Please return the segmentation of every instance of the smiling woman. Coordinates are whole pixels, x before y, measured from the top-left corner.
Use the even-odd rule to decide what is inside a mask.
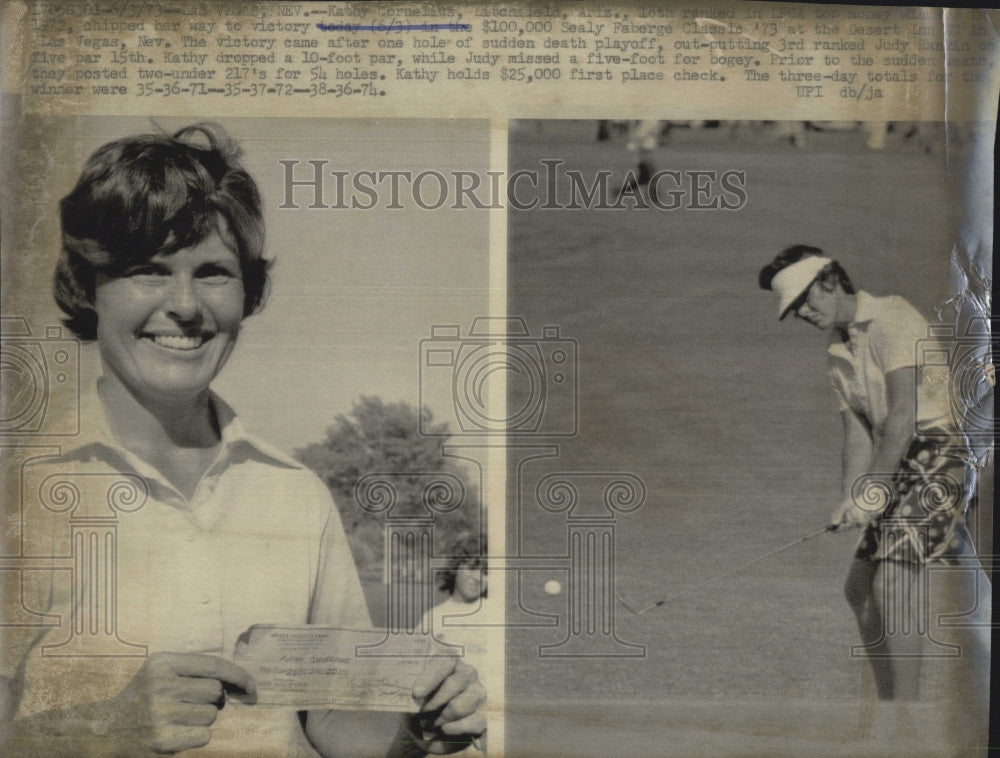
[[[239,163],[240,150],[219,128],[204,124],[185,128],[174,135],[141,135],[112,142],[94,152],[72,192],[60,204],[64,241],[55,276],[55,298],[67,315],[66,325],[84,340],[97,339],[104,371],[97,388],[115,436],[151,463],[189,499],[219,450],[220,434],[208,388],[231,354],[244,316],[254,313],[263,303],[270,263],[263,255],[264,231],[260,196],[255,182]]]
[[[98,321],[97,336],[106,373],[104,380],[119,383],[144,404],[164,404],[189,403],[199,395],[224,365],[234,346],[242,319],[244,295],[237,254],[215,232],[197,245],[168,254],[159,253],[146,264],[130,268],[117,278],[98,273],[94,306]]]
[[[81,398],[81,435],[66,442],[54,468],[87,507],[105,502],[115,511],[115,488],[126,482],[136,493],[101,566],[89,563],[79,570],[83,587],[69,592],[56,576],[22,587],[22,602],[64,622],[48,629],[5,629],[0,666],[0,730],[5,754],[59,756],[164,754],[208,748],[212,755],[320,755],[439,750],[442,742],[466,744],[483,731],[483,691],[474,669],[453,659],[433,661],[413,686],[416,715],[311,709],[300,718],[288,709],[257,705],[253,678],[230,659],[237,637],[253,624],[317,624],[358,629],[372,626],[338,513],[323,482],[301,465],[247,432],[230,407],[209,388],[234,349],[243,319],[257,311],[263,302],[270,262],[264,255],[264,226],[257,184],[241,165],[239,149],[218,126],[200,123],[169,135],[141,135],[113,141],[93,153],[71,193],[60,203],[63,243],[55,275],[55,295],[69,326],[80,339],[97,342],[104,374]],[[49,530],[51,556],[72,554],[57,518]],[[99,646],[64,655],[67,635],[89,635]],[[52,479],[46,462],[41,481]],[[105,579],[87,578],[102,569]]]

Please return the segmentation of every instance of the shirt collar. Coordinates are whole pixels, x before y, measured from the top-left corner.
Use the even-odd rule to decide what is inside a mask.
[[[232,408],[214,392],[210,392],[210,402],[215,410],[221,433],[221,440],[230,458],[239,450],[246,451],[246,455],[269,461],[286,467],[299,469],[304,468],[302,464],[256,436],[248,432],[240,419]],[[86,448],[95,447],[107,449],[129,459],[133,456],[112,436],[95,380],[91,380],[80,395],[80,431],[77,436],[63,445],[63,455],[68,456]]]
[[[247,431],[241,420],[230,406],[215,393],[210,392],[210,401],[215,409],[221,432],[221,437],[223,444],[232,450],[242,445],[248,447],[257,454],[288,467],[299,469],[305,468],[302,464],[261,439]]]
[[[856,309],[854,317],[848,326],[848,329],[857,328],[872,321],[875,317],[874,298],[865,291],[859,290],[856,294]]]
[[[847,333],[850,340],[854,339],[858,333],[866,330],[868,326],[875,318],[875,307],[874,298],[867,292],[860,290],[856,292],[856,307],[854,317],[847,326]],[[841,332],[835,328],[832,333],[828,351],[830,355],[851,361],[853,345],[841,339]]]

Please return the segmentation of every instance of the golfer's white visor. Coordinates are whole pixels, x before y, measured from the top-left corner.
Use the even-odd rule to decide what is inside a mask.
[[[828,258],[820,256],[808,256],[799,261],[784,268],[777,273],[772,280],[771,289],[779,295],[779,320],[785,317],[798,298],[806,292],[820,272],[833,261]]]

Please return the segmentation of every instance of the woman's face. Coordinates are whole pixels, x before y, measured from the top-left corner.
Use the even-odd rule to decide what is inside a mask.
[[[840,303],[839,293],[841,288],[835,287],[831,290],[824,287],[820,282],[816,280],[811,286],[807,297],[794,311],[795,317],[808,323],[822,330],[829,330],[835,326]]]
[[[140,400],[175,401],[194,397],[205,391],[226,362],[235,344],[243,315],[244,294],[239,257],[215,231],[199,243],[168,254],[160,254],[114,278],[99,275],[95,292],[95,309],[97,316],[97,338],[105,371],[110,371]]]
[[[455,594],[463,601],[469,603],[477,601],[487,590],[487,581],[485,569],[478,567],[474,567],[468,564],[461,564],[456,571],[455,582]]]

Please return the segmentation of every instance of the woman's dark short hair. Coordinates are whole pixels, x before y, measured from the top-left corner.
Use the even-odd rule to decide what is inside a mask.
[[[781,251],[772,262],[762,268],[759,275],[759,284],[762,289],[771,290],[772,281],[779,271],[809,256],[825,256],[822,249],[798,243]],[[817,276],[817,281],[828,285],[838,283],[846,294],[855,294],[855,289],[850,279],[840,264],[832,260],[828,265],[823,268]]]
[[[264,228],[261,197],[255,181],[240,164],[241,150],[219,125],[199,122],[172,134],[147,134],[125,137],[103,145],[89,157],[73,190],[60,203],[62,245],[54,276],[54,299],[66,315],[65,324],[82,340],[96,340],[97,317],[94,308],[96,275],[100,272],[112,277],[159,254],[168,254],[201,242],[219,227],[219,216],[225,220],[229,239],[239,257],[244,289],[244,317],[256,312],[264,303],[270,261],[264,257]]]
[[[454,592],[457,570],[463,566],[474,569],[486,569],[487,542],[486,535],[469,537],[456,543],[450,551],[452,556],[446,568],[437,572],[438,585],[441,590],[450,594]]]

